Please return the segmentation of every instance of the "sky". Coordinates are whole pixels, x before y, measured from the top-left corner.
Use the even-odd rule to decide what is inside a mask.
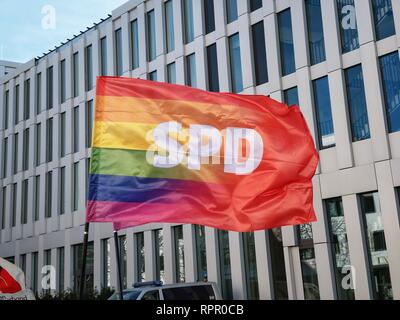
[[[43,54],[61,43],[85,30],[88,27],[92,27],[94,22],[99,22],[101,18],[106,18],[109,13],[113,10],[129,0],[0,0],[0,60],[6,60],[23,63]]]

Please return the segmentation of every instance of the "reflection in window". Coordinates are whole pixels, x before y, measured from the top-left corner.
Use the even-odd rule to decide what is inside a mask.
[[[79,162],[75,162],[73,165],[73,173],[72,177],[73,183],[72,182],[73,189],[72,196],[73,200],[72,202],[73,206],[73,211],[77,211],[78,210],[79,200]]]
[[[17,206],[17,183],[14,183],[12,186],[12,227],[15,227],[16,225]]]
[[[175,50],[174,26],[173,3],[172,0],[169,0],[165,2],[165,27],[166,45],[167,53],[168,53]]]
[[[79,94],[79,52],[77,52],[73,54],[73,62],[72,60],[73,68],[73,96],[74,98],[78,96]]]
[[[35,293],[38,293],[38,252],[33,252],[31,256],[31,283],[30,283],[32,291]]]
[[[345,268],[351,266],[347,234],[346,225],[341,198],[337,198],[333,199],[325,200],[325,205],[328,221],[333,258],[334,263],[337,294],[340,300],[354,300],[354,290],[350,288],[345,289],[342,284],[343,278],[348,276],[348,271],[344,272]],[[351,284],[345,280],[347,284]]]
[[[225,0],[226,7],[226,11],[227,21],[228,24],[238,19],[237,0]]]
[[[341,38],[341,42],[342,52],[344,54],[359,48],[359,41],[356,16],[354,0],[337,0],[337,4],[339,24]]]
[[[250,0],[250,11],[252,12],[262,7],[262,2],[264,1],[260,0]]]
[[[47,69],[47,92],[46,99],[47,97],[46,105],[48,110],[53,108],[53,86],[54,88],[53,81],[53,66],[52,66]],[[78,59],[78,54],[77,52],[74,56],[74,77],[79,77],[78,72],[75,68],[79,68],[78,66],[78,62],[75,61],[75,59]],[[75,97],[80,94],[78,93],[73,97]]]
[[[157,81],[157,70],[154,71],[148,74],[148,80],[155,81]]]
[[[164,258],[164,242],[163,231],[164,230],[160,229],[153,232],[155,232],[155,251],[156,271],[156,280],[158,280],[164,282],[165,280]]]
[[[94,117],[94,109],[93,100],[89,100],[86,104],[86,126],[87,130],[86,135],[86,147],[89,148],[91,147],[92,143],[92,132]]]
[[[269,244],[271,259],[272,267],[273,281],[274,299],[279,300],[288,300],[288,293],[286,273],[284,257],[282,237],[282,232],[281,228],[276,228],[268,231]]]
[[[176,282],[179,283],[185,282],[185,270],[184,251],[183,230],[183,226],[181,225],[179,226],[173,227],[174,244],[175,254],[175,264],[176,268],[175,272],[176,276]]]
[[[45,198],[45,217],[48,218],[52,216],[52,199],[53,185],[52,181],[53,181],[52,171],[49,171],[46,175],[46,182],[45,189],[46,187]]]
[[[85,58],[86,62],[85,66],[86,76],[86,91],[90,91],[93,87],[93,63],[92,54],[93,50],[92,49],[92,45],[90,45],[86,47],[85,54]]]
[[[167,67],[167,79],[168,83],[175,84],[176,84],[176,66],[175,62],[168,64]]]
[[[110,239],[103,239],[102,242],[102,287],[105,288],[110,288],[111,286],[111,266],[110,245]]]
[[[195,228],[195,237],[196,251],[197,273],[197,280],[200,281],[206,281],[208,280],[207,269],[206,248],[205,227],[203,226],[196,225]]]
[[[47,129],[46,146],[46,160],[47,162],[51,162],[53,159],[53,118],[51,118],[47,120],[46,125]]]
[[[254,232],[250,232],[248,233],[242,233],[243,248],[245,269],[246,283],[247,299],[251,300],[255,300],[259,299],[259,295],[258,280],[257,271],[256,252],[255,247]]]
[[[156,57],[156,44],[155,23],[155,15],[154,10],[152,10],[147,13],[146,26],[147,24],[147,55],[148,61],[153,61]]]
[[[1,210],[2,208],[1,215],[1,230],[5,229],[6,212],[7,204],[7,188],[5,185],[2,189],[2,195]]]
[[[186,85],[188,86],[195,87],[197,86],[196,75],[196,64],[195,55],[194,53],[186,57]]]
[[[367,247],[369,258],[374,299],[393,299],[393,296],[391,280],[389,269],[388,253],[386,247],[384,229],[382,219],[382,214],[380,206],[378,192],[360,195],[360,199],[364,225],[364,227],[367,243]]]
[[[119,245],[120,264],[121,268],[121,275],[123,288],[127,288],[127,240],[125,235],[118,237]]]
[[[361,65],[356,66],[345,70],[345,74],[347,97],[350,118],[351,122],[352,136],[353,142],[359,141],[370,138],[370,131],[367,110],[366,100],[365,95],[363,75]]]
[[[123,65],[122,42],[122,29],[120,28],[115,31],[115,62],[116,75],[118,76],[122,76],[123,72]]]
[[[252,39],[254,60],[254,64],[256,80],[256,85],[260,85],[264,83],[268,82],[268,76],[267,63],[265,42],[264,25],[264,20],[252,26]]]
[[[28,179],[27,179],[23,181],[22,186],[22,192],[21,197],[22,201],[21,208],[21,224],[27,224],[27,220],[28,200]]]
[[[320,300],[319,288],[316,265],[315,254],[314,248],[306,248],[304,249],[300,249],[300,256],[302,276],[303,280],[303,284],[304,296],[305,300]]]
[[[14,89],[14,124],[17,125],[19,121],[19,85],[16,85]],[[49,96],[51,92],[52,95],[52,87],[47,86],[48,91],[47,93]],[[51,68],[51,76],[52,74],[52,67],[48,69],[48,80],[49,78],[49,71]],[[49,109],[50,109],[49,104],[47,104],[48,108]]]
[[[6,90],[4,96],[4,107],[3,122],[3,126],[4,130],[6,130],[8,129],[9,119],[9,90]]]
[[[232,287],[231,263],[230,261],[229,238],[229,232],[224,230],[218,230],[218,236],[219,258],[220,266],[221,282],[222,294],[223,298],[229,300],[233,298]]]
[[[335,146],[335,139],[331,107],[330,94],[329,87],[328,78],[327,76],[313,81],[314,97],[314,101],[315,105],[319,138],[319,145],[321,149],[327,148]]]
[[[5,137],[3,141],[3,148],[2,152],[3,157],[2,172],[2,178],[6,178],[8,171],[8,137]]]
[[[293,87],[284,91],[284,103],[290,107],[291,106],[295,105],[299,106],[298,89],[297,87]]]
[[[194,39],[194,33],[193,12],[193,0],[183,0],[184,24],[185,40],[185,44],[192,42]]]
[[[207,57],[208,79],[208,90],[212,92],[219,92],[219,77],[218,70],[217,51],[217,47],[215,43],[207,47]]]
[[[131,65],[133,70],[139,67],[139,39],[138,28],[138,24],[137,20],[135,20],[131,22],[131,28],[130,32],[131,38]]]
[[[278,14],[278,20],[279,36],[281,61],[282,75],[285,76],[295,72],[295,64],[294,47],[292,30],[291,13],[290,8]]]
[[[107,74],[107,67],[108,69],[107,63],[108,59],[107,50],[107,39],[106,37],[102,37],[100,41],[100,57],[101,69],[100,67],[101,72],[101,76],[106,76]]]
[[[214,31],[215,31],[215,21],[214,4],[214,0],[204,0],[204,7],[205,27],[205,33],[208,34]]]
[[[65,59],[60,62],[60,102],[63,103],[66,101],[66,63]]]
[[[385,38],[389,37],[395,34],[395,29],[393,12],[392,7],[392,0],[372,0],[373,13],[374,19],[375,28],[376,40],[381,40]]]
[[[26,79],[24,83],[24,120],[25,120],[29,119],[30,115],[30,79]]]
[[[136,246],[135,244],[136,254],[136,261],[137,273],[137,277],[136,281],[139,282],[143,282],[145,279],[145,256],[144,249],[145,251],[144,244],[144,234],[145,233],[141,232],[135,234]]]
[[[230,61],[231,81],[232,93],[238,93],[243,91],[242,73],[241,60],[240,46],[239,37],[239,32],[229,37],[229,43]]]
[[[382,87],[383,87],[386,110],[388,129],[390,133],[400,131],[400,62],[399,53],[400,52],[396,51],[392,53],[384,56],[380,58],[380,65],[382,81]]]
[[[81,274],[83,251],[83,244],[73,245],[72,251],[73,253],[73,273],[72,275],[73,289],[75,293],[78,293],[79,291],[81,280]],[[86,263],[85,276],[85,284],[84,282],[85,293],[87,294],[93,291],[94,287],[94,247],[93,242],[89,242],[87,249]]]
[[[61,247],[57,249],[58,270],[57,276],[58,278],[58,290],[60,293],[64,291],[65,287],[64,283],[65,271],[65,265],[64,267],[65,261],[65,252],[64,247]]]
[[[322,62],[326,60],[324,39],[322,17],[321,8],[321,4],[320,0],[306,0],[306,11],[307,19],[308,35],[310,55],[311,65],[314,65]]]

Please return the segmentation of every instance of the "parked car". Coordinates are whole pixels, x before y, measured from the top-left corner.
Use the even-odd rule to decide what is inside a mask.
[[[123,299],[126,300],[222,300],[221,295],[217,286],[215,283],[211,282],[184,283],[163,285],[163,283],[159,281],[152,281],[150,282],[135,283],[132,288],[123,290]],[[116,292],[107,300],[120,300],[118,291]]]

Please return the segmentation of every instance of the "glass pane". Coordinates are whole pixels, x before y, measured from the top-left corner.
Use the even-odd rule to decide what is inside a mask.
[[[156,265],[156,280],[162,281],[164,284],[165,278],[164,257],[164,243],[163,230],[161,229],[155,231],[155,245]]]
[[[195,87],[197,86],[196,73],[196,65],[195,54],[192,54],[186,57],[186,83],[188,86]]]
[[[148,53],[147,51],[148,57],[148,61],[153,61],[156,57],[156,45],[155,24],[155,15],[154,10],[152,10],[147,13],[147,41]]]
[[[64,103],[66,100],[66,61],[64,60],[63,59],[60,63],[60,91],[61,89],[60,99],[61,103]]]
[[[144,237],[144,233],[142,232],[136,234],[136,249],[137,269],[137,279],[135,279],[139,282],[143,282],[145,279],[145,266]]]
[[[229,40],[230,61],[231,77],[231,84],[233,93],[238,93],[243,91],[242,73],[241,60],[240,46],[239,37],[238,33],[228,38]]]
[[[219,92],[219,78],[218,69],[217,52],[217,48],[216,44],[214,44],[207,47],[207,53],[208,75],[208,90],[214,92]]]
[[[285,76],[294,72],[295,72],[295,64],[294,47],[292,30],[291,13],[290,9],[288,9],[278,14],[278,20],[279,36],[281,57],[281,61],[282,75]]]
[[[289,107],[295,105],[299,106],[298,90],[297,87],[294,87],[290,89],[284,91],[284,101]]]
[[[15,86],[14,97],[14,123],[15,125],[18,124],[19,120],[19,85],[17,85]]]
[[[4,130],[8,129],[9,117],[9,92],[8,89],[5,93],[4,100],[4,111],[3,126]]]
[[[90,91],[93,87],[93,71],[92,52],[92,45],[89,45],[86,49],[86,91]]]
[[[339,25],[341,37],[341,41],[342,53],[347,53],[354,50],[359,48],[359,42],[357,26],[356,14],[354,0],[337,0],[338,11]]]
[[[393,299],[393,296],[391,280],[389,269],[389,263],[388,254],[386,246],[384,229],[382,219],[382,214],[380,206],[378,192],[360,195],[362,214],[363,212],[364,228],[367,241],[367,247],[370,263],[371,274],[374,298],[377,299]]]
[[[335,140],[333,122],[331,108],[330,93],[329,88],[328,77],[324,77],[317,80],[313,81],[314,95],[314,100],[316,112],[318,126],[319,140],[319,145],[321,149],[331,147],[335,145]]]
[[[195,226],[195,234],[196,250],[197,272],[197,281],[206,281],[208,280],[207,269],[206,248],[205,227],[203,226]]]
[[[288,293],[286,273],[284,257],[283,245],[282,238],[282,231],[279,227],[274,229],[270,230],[269,229],[268,234],[270,251],[272,267],[274,295],[274,299],[279,300],[288,300]]]
[[[256,252],[255,248],[254,231],[249,233],[242,233],[243,246],[244,258],[246,279],[247,293],[247,299],[251,300],[255,300],[259,299],[259,295],[258,280],[257,271]]]
[[[101,40],[100,48],[101,60],[101,75],[103,76],[107,75],[107,67],[108,69],[107,63],[108,59],[107,50],[107,38],[105,37],[104,36]]]
[[[65,167],[61,167],[63,168],[60,168],[60,180],[59,184],[60,188],[60,200],[59,211],[60,215],[64,214],[65,212],[65,193],[66,189],[65,184],[66,183],[65,176]]]
[[[123,73],[123,67],[122,63],[123,59],[122,52],[122,31],[123,30],[119,29],[115,31],[115,47],[116,63],[116,67],[115,65],[116,70],[116,74],[117,76],[121,76]]]
[[[87,249],[86,267],[85,274],[85,282],[84,286],[86,295],[93,291],[94,287],[94,249],[93,242],[89,242]],[[81,279],[82,259],[83,255],[83,246],[84,245],[81,244],[73,246],[73,289],[75,293],[78,293],[79,291]]]
[[[351,123],[352,131],[352,137],[354,142],[370,138],[370,131],[367,110],[362,69],[361,65],[359,65],[345,70],[345,74],[347,97],[349,111]]]
[[[393,12],[392,7],[392,0],[372,0],[373,14],[374,18],[375,28],[376,40],[381,40],[385,38],[389,37],[395,34],[395,29]]]
[[[79,106],[78,106],[73,109],[73,126],[74,130],[73,135],[73,152],[75,153],[79,151]]]
[[[176,84],[176,67],[175,63],[172,63],[167,66],[167,77],[168,83],[175,84]]]
[[[225,0],[226,2],[226,8],[227,22],[228,24],[236,20],[237,20],[238,16],[237,5],[237,0]]]
[[[192,42],[194,39],[194,34],[193,13],[193,0],[183,0],[184,20],[185,24],[184,28],[185,36],[185,42],[186,44]]]
[[[25,120],[29,119],[30,115],[30,79],[27,79],[24,83],[24,120]]]
[[[220,264],[221,282],[221,286],[223,298],[229,300],[233,299],[232,286],[231,264],[230,260],[229,239],[229,235],[228,231],[218,230],[218,235],[219,257]]]
[[[382,81],[382,86],[384,91],[384,95],[386,107],[386,113],[387,117],[388,129],[390,133],[400,131],[400,63],[399,52],[395,50],[395,52],[380,58],[380,65]]]
[[[320,298],[318,281],[316,264],[314,248],[300,249],[300,256],[302,276],[303,282],[304,296],[305,300],[319,300]]]
[[[308,35],[310,55],[311,65],[317,64],[322,62],[326,60],[324,39],[322,18],[321,9],[321,4],[320,0],[306,0],[305,4],[306,6],[307,23],[308,31]]]
[[[185,282],[185,270],[184,251],[183,230],[183,226],[175,226],[177,227],[173,227],[174,240],[175,250],[175,255],[176,277],[176,282],[178,283]]]
[[[254,60],[254,64],[256,80],[256,85],[260,85],[264,83],[268,82],[268,76],[267,63],[265,41],[264,26],[264,22],[262,21],[252,26],[252,37]]]
[[[127,288],[127,240],[125,235],[121,236],[119,236],[119,248],[120,254],[121,272],[122,284],[124,289]]]
[[[204,0],[204,5],[205,25],[205,30],[206,34],[210,33],[214,31],[215,31],[215,21],[214,4],[214,0]]]
[[[335,275],[337,292],[339,300],[353,300],[355,299],[352,279],[347,280],[349,273],[346,269],[351,266],[346,226],[341,198],[325,200],[325,206],[327,214],[334,263],[335,269]]]
[[[166,38],[166,42],[167,54],[175,49],[174,24],[173,5],[173,4],[172,0],[168,0],[170,1],[165,2],[165,12],[166,20],[165,24]]]
[[[65,268],[64,263],[65,265],[65,252],[64,247],[60,247],[57,251],[58,267],[58,275],[57,273],[58,281],[58,289],[61,294],[63,292],[65,288],[64,283],[64,278],[65,274],[64,272]]]
[[[157,71],[152,71],[154,72],[149,73],[148,78],[148,80],[155,81],[157,81]]]
[[[73,56],[73,96],[76,97],[79,95],[79,56],[77,51]]]
[[[262,7],[262,2],[264,1],[260,0],[250,0],[250,10],[251,12],[256,10]]]
[[[132,49],[131,58],[132,68],[133,70],[139,67],[139,39],[138,28],[138,24],[137,20],[135,20],[131,22],[131,43]]]
[[[111,266],[110,245],[110,239],[103,239],[102,242],[102,254],[103,268],[102,273],[103,271],[102,282],[102,287],[105,288],[109,288],[111,287],[111,283],[110,279],[111,275]]]
[[[53,106],[53,67],[49,67],[47,71],[47,109],[51,109]],[[78,66],[77,67],[78,69]]]

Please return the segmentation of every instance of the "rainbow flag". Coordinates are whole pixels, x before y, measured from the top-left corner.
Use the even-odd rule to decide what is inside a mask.
[[[298,107],[289,107],[267,97],[221,93],[212,93],[188,87],[128,78],[98,77],[96,91],[96,106],[90,172],[90,182],[87,215],[87,222],[113,222],[117,228],[140,225],[152,222],[181,223],[195,224],[243,232],[304,223],[314,221],[312,180],[318,161],[318,155],[308,128]]]

